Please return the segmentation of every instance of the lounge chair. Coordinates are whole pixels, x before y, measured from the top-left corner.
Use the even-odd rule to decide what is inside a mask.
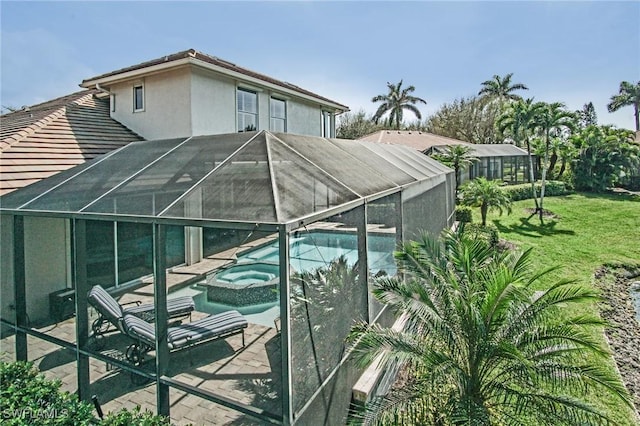
[[[155,318],[155,309],[153,304],[141,304],[140,301],[128,303],[136,306],[125,307],[128,304],[121,304],[108,293],[104,288],[99,285],[95,285],[88,293],[88,301],[95,308],[98,313],[98,317],[92,324],[92,337],[98,339],[104,335],[109,329],[109,324],[113,325],[121,332],[126,334],[123,323],[124,316],[128,314],[136,316],[146,321],[153,321]],[[194,299],[189,296],[168,299],[167,303],[168,318],[176,318],[190,316],[195,307]]]
[[[194,346],[205,342],[228,337],[237,334],[242,334],[242,347],[245,346],[244,330],[248,325],[246,318],[236,310],[231,310],[226,312],[209,316],[195,321],[167,328],[167,339],[169,350],[174,351]],[[124,325],[125,333],[136,341],[128,347],[126,354],[128,360],[135,364],[141,363],[145,354],[151,350],[155,350],[155,326],[131,314],[124,314]]]

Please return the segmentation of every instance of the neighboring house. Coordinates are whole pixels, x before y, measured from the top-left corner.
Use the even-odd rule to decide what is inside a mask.
[[[485,177],[489,179],[497,179],[510,184],[517,184],[529,181],[529,163],[527,151],[510,144],[474,144],[425,132],[414,131],[382,130],[365,136],[359,139],[366,141],[402,145],[407,146],[429,155],[436,153],[442,153],[447,146],[456,145],[463,145],[472,147],[471,155],[479,160],[467,169],[460,172],[460,183],[480,177]]]
[[[83,80],[81,87],[94,88],[110,94],[110,116],[149,140],[211,134],[266,130],[316,136],[335,137],[335,116],[349,110],[346,106],[296,86],[241,67],[227,61],[191,49]]]
[[[109,116],[109,100],[95,97],[100,92],[93,90],[85,90],[0,116],[0,195],[4,194],[46,178],[110,151],[142,138]]]

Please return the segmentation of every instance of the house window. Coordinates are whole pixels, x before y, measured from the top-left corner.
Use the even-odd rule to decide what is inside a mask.
[[[238,132],[255,131],[258,129],[258,116],[257,93],[243,89],[237,89],[237,110]]]
[[[271,98],[270,103],[270,130],[277,132],[286,132],[286,101],[275,98]]]
[[[331,137],[335,137],[335,134],[333,126],[333,116],[331,112],[323,110],[321,114],[321,136],[329,138]]]
[[[142,85],[137,85],[133,87],[133,92],[134,112],[145,110],[144,109],[144,86]]]
[[[116,110],[116,96],[115,94],[111,94],[110,98],[111,108],[111,112],[115,112]]]

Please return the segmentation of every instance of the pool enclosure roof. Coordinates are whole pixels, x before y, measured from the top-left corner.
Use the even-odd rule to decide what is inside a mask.
[[[187,220],[283,224],[291,222],[342,206],[359,203],[399,191],[405,186],[437,178],[443,179],[450,169],[411,148],[401,146],[261,131],[163,140],[134,142],[103,156],[6,195],[0,198],[0,212],[17,214],[47,214],[66,217],[101,216],[152,219],[168,218],[177,223]]]

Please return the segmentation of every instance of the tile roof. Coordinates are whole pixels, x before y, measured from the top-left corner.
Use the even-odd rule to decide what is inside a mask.
[[[527,155],[527,151],[510,144],[473,144],[455,139],[425,132],[417,131],[383,130],[361,137],[360,140],[382,143],[401,145],[410,147],[422,152],[427,152],[433,148],[454,145],[466,145],[471,147],[474,155],[478,157],[487,157],[516,156]]]
[[[0,195],[4,194],[48,177],[82,163],[88,160],[142,138],[110,117],[108,100],[96,98],[97,90],[85,90],[0,116]]]
[[[92,82],[125,73],[184,59],[192,58],[231,71],[275,85],[336,105],[348,111],[348,107],[337,102],[319,95],[290,83],[278,80],[273,78],[236,65],[228,61],[197,51],[194,49],[189,49],[135,65],[124,68],[83,80],[81,86],[88,87]]]

